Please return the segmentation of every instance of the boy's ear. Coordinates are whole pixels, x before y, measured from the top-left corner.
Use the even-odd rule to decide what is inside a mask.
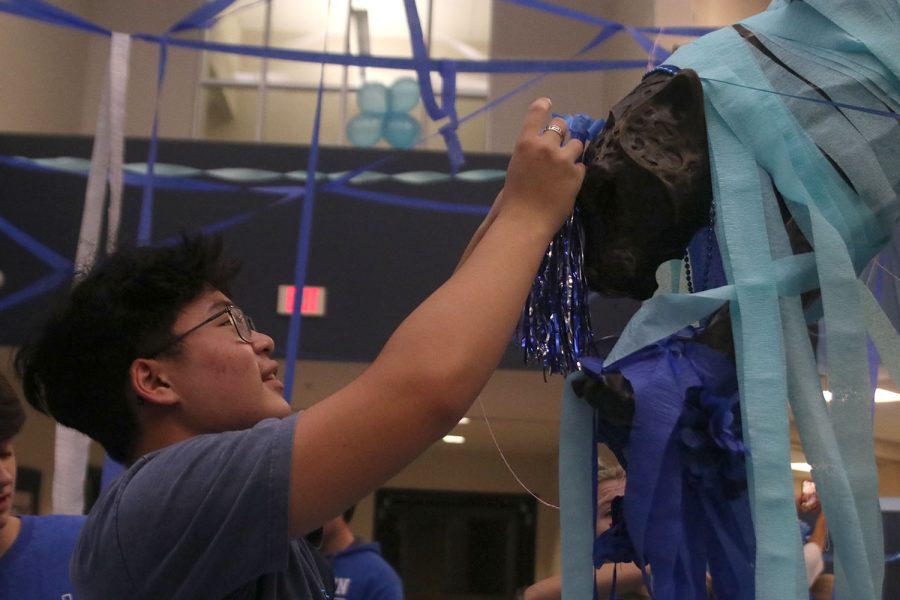
[[[157,405],[172,405],[177,403],[179,399],[177,395],[170,385],[169,381],[162,364],[158,360],[145,358],[137,358],[132,362],[129,372],[131,386],[135,394],[145,402]]]

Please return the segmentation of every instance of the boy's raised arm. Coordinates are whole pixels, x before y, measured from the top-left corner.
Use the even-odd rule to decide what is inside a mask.
[[[540,135],[549,115],[550,100],[540,98],[529,107],[509,165],[506,183],[488,217],[476,233],[454,274],[413,312],[397,329],[374,362],[356,381],[305,411],[297,420],[292,462],[290,530],[295,536],[315,528],[385,482],[451,429],[468,409],[494,371],[508,343],[547,244],[571,211],[585,168],[576,162],[582,151],[582,143],[574,139],[561,147],[559,135],[552,131]]]

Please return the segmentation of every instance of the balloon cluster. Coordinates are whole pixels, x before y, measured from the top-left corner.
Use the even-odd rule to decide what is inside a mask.
[[[393,147],[404,149],[412,147],[421,134],[421,126],[408,112],[418,104],[420,98],[418,84],[414,78],[404,77],[395,81],[390,88],[380,83],[369,82],[364,84],[357,92],[357,102],[360,112],[347,123],[346,130],[348,139],[355,147],[371,147],[383,138]]]

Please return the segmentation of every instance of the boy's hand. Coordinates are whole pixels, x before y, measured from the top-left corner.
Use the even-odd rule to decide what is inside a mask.
[[[552,104],[548,98],[540,98],[532,103],[528,110],[509,165],[506,182],[503,192],[503,212],[509,212],[518,217],[546,225],[548,238],[556,232],[571,211],[585,172],[584,165],[576,162],[583,152],[583,143],[577,140],[567,139],[565,121],[557,117],[547,122]]]

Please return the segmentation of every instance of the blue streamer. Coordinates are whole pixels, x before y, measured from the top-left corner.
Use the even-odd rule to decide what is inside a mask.
[[[5,234],[18,244],[40,260],[55,270],[66,271],[71,271],[72,267],[72,261],[65,258],[39,242],[34,238],[12,224],[12,223],[0,216],[0,232]]]
[[[0,0],[0,12],[5,12],[44,22],[49,24],[68,27],[98,34],[110,36],[112,32],[64,10],[40,0]]]
[[[445,117],[447,113],[437,104],[430,78],[430,71],[428,67],[429,59],[428,52],[424,42],[422,28],[415,0],[403,0],[408,24],[413,56],[421,98],[427,113],[431,119],[436,121]]]
[[[220,232],[249,221],[257,216],[261,212],[297,199],[303,194],[299,195],[289,195],[269,203],[261,209],[245,212],[201,227],[200,231],[205,234],[212,234]],[[182,238],[179,234],[156,242],[157,246],[170,246],[179,242]]]
[[[355,187],[351,184],[353,178],[370,169],[382,166],[392,158],[388,157],[343,174],[321,187],[322,191],[337,194],[365,202],[432,212],[483,216],[488,212],[487,207],[480,205],[448,202],[376,192]],[[280,195],[279,199],[260,208],[225,219],[201,228],[205,233],[217,232],[245,222],[267,210],[298,200],[305,195],[306,186],[255,186],[248,189],[253,192]],[[154,189],[217,193],[247,191],[246,187],[230,184],[224,184],[177,177],[154,176]],[[86,178],[87,171],[75,171],[34,163],[27,159],[0,155],[0,164],[33,171],[71,174]],[[149,177],[145,175],[126,171],[124,179],[126,184],[135,186],[144,185]],[[0,219],[0,231],[15,239],[15,235],[4,229],[4,222]],[[155,242],[155,245],[168,245],[177,237]],[[20,231],[18,235],[27,235]],[[51,264],[56,267],[61,265]]]
[[[318,166],[319,150],[319,136],[322,112],[322,103],[324,88],[324,64],[321,69],[309,156],[307,166],[307,175],[296,255],[294,285],[296,290],[303,290],[307,275],[316,189],[317,184],[315,175]],[[295,301],[289,323],[287,354],[285,358],[286,367],[284,376],[285,398],[290,405],[292,395],[296,364],[299,353],[302,317],[300,312],[301,302]]]
[[[172,46],[264,58],[331,65],[416,70],[420,64],[417,60],[409,58],[368,56],[312,51],[294,50],[186,39],[168,38],[165,43]],[[644,69],[647,60],[537,60],[521,59],[465,60],[453,59],[457,73],[569,73],[612,70]],[[154,43],[162,43],[163,36],[147,34],[133,34],[133,38]],[[441,71],[447,59],[429,59],[427,63],[429,71]]]
[[[27,287],[0,298],[0,311],[8,309],[25,302],[54,289],[73,275],[71,270],[56,271],[44,277]]]
[[[662,28],[637,28],[625,25],[608,19],[552,4],[539,0],[502,0],[508,3],[538,10],[559,16],[587,23],[601,26],[607,29],[610,37],[621,31],[626,31],[641,48],[646,51],[656,64],[668,58],[669,52],[658,46],[644,34],[650,33],[661,34]],[[707,28],[679,28],[679,35],[703,35],[714,30]],[[687,33],[690,29],[691,33]]]
[[[507,3],[538,10],[559,16],[587,23],[610,28],[615,31],[630,30],[661,35],[672,35],[698,37],[716,30],[718,28],[702,27],[629,27],[618,22],[539,0],[501,0]]]
[[[636,411],[631,426],[614,426],[600,418],[597,423],[598,440],[622,458],[629,475],[623,504],[625,521],[613,535],[627,536],[627,540],[597,540],[604,552],[616,549],[615,554],[600,556],[613,560],[634,560],[639,566],[649,563],[654,576],[647,586],[659,600],[705,599],[707,563],[718,592],[722,598],[749,599],[753,597],[754,542],[747,498],[743,443],[737,408],[737,382],[735,369],[725,357],[695,341],[695,330],[691,327],[607,366],[597,359],[584,360],[584,373],[600,379],[605,372],[621,372],[633,385]]]
[[[620,23],[612,20],[571,9],[540,0],[501,0],[506,3],[533,9],[590,24],[606,27],[616,30],[624,30],[626,27]]]
[[[442,126],[439,130],[445,141],[450,161],[451,173],[455,175],[464,163],[463,151],[458,134],[459,121],[456,108],[456,72],[455,63],[451,61],[446,61],[441,72],[443,84],[442,93],[442,104],[446,115],[449,119],[448,123]]]
[[[485,215],[488,211],[487,207],[480,205],[453,203],[417,198],[410,198],[382,193],[370,190],[365,190],[348,186],[329,186],[328,191],[345,196],[392,206],[397,206],[417,210],[426,210],[454,214]]]
[[[206,2],[168,29],[168,33],[171,34],[194,29],[204,30],[209,28],[215,24],[216,18],[223,11],[235,2],[235,0],[208,0]]]
[[[157,83],[157,95],[148,153],[146,179],[143,190],[137,240],[139,246],[148,245],[152,238],[153,206],[154,202],[154,169],[157,158],[158,148],[158,134],[160,99],[166,71],[168,52],[167,37],[160,41]]]

